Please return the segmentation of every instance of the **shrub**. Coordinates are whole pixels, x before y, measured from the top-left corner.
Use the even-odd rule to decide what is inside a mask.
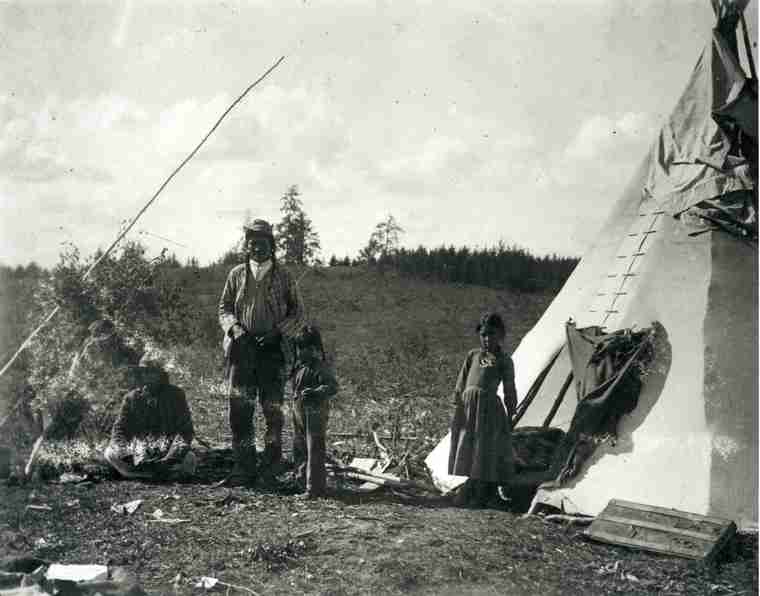
[[[88,335],[88,326],[97,319],[106,318],[113,322],[118,333],[140,353],[147,343],[164,347],[191,342],[194,316],[179,287],[169,274],[172,264],[164,252],[156,258],[147,259],[145,247],[135,242],[127,242],[118,250],[104,258],[87,278],[84,274],[102,253],[83,260],[75,245],[67,244],[61,254],[59,262],[49,274],[41,277],[35,293],[30,328],[55,308],[59,310],[54,320],[41,330],[30,346],[29,381],[36,392],[35,405],[50,415],[53,431],[67,434],[76,421],[73,412],[79,412],[78,425],[87,417],[87,425],[92,432],[101,433],[110,423],[113,407],[126,389],[123,377],[103,366],[96,371],[79,370],[74,374],[69,374],[73,359]],[[81,407],[86,401],[88,408]]]

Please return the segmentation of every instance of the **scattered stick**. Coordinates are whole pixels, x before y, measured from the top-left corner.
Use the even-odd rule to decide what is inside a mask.
[[[568,525],[583,525],[581,526],[590,525],[594,521],[594,517],[577,516],[566,514],[551,514],[544,517],[543,519],[547,521],[558,522],[564,522]]]
[[[391,459],[390,453],[386,447],[381,443],[376,431],[372,431],[372,436],[375,443],[380,453],[383,460],[388,461]]]
[[[34,444],[32,451],[28,459],[27,463],[25,467],[24,474],[26,480],[30,479],[33,468],[40,450],[44,441],[45,436],[42,433],[37,439]]]
[[[428,492],[435,492],[431,487],[409,480],[402,480],[396,477],[380,473],[371,473],[355,468],[343,466],[342,467],[332,466],[328,466],[334,474],[347,478],[368,482],[382,486],[387,486],[399,489],[416,489]]]
[[[195,436],[195,441],[199,443],[199,444],[207,449],[212,449],[212,447],[210,443],[204,439],[198,436]]]
[[[406,485],[400,481],[394,479],[384,478],[379,478],[366,473],[356,472],[342,472],[341,475],[345,478],[367,482],[381,486],[388,486],[400,489],[406,488]]]
[[[26,509],[30,510],[41,511],[49,512],[53,510],[51,506],[45,505],[40,505],[30,504],[26,506]]]
[[[242,586],[225,582],[220,580],[217,582],[221,585],[225,586],[229,589],[233,589],[245,591],[255,596],[259,596],[259,593],[249,588]]]

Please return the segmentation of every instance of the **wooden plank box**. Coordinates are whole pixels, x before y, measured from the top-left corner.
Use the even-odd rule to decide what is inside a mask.
[[[710,562],[735,534],[736,526],[733,521],[670,509],[635,503],[616,499],[612,499],[604,509],[584,532],[586,536],[594,540],[649,551]]]

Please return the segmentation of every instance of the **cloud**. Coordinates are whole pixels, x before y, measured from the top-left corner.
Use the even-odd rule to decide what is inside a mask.
[[[421,138],[412,138],[404,142],[401,147],[390,147],[374,167],[370,169],[373,182],[388,192],[403,193],[413,196],[428,194],[438,195],[447,194],[453,189],[460,188],[468,191],[481,190],[510,189],[514,184],[515,178],[525,178],[533,162],[541,158],[535,137],[529,134],[516,132],[505,132],[488,133],[480,132],[490,128],[487,121],[463,115],[447,134],[434,133]]]
[[[125,0],[116,30],[113,35],[111,40],[114,47],[121,48],[123,45],[126,38],[133,11],[133,0]]]
[[[656,122],[649,114],[629,112],[615,118],[604,115],[596,115],[589,118],[581,124],[578,131],[565,150],[565,155],[569,158],[582,161],[596,159],[603,156],[608,159],[612,155],[617,155],[645,147],[653,137],[656,131]]]
[[[298,173],[299,183],[309,182],[316,184],[330,178],[328,172],[337,166],[350,145],[349,128],[324,93],[310,91],[301,87],[287,90],[271,85],[246,98],[231,111],[198,153],[196,160],[209,164],[235,163],[238,169],[247,162],[249,181],[266,179],[268,170],[286,170]],[[154,129],[146,132],[151,140],[150,145],[158,154],[184,156],[193,149],[233,101],[233,97],[226,94],[219,94],[207,99],[189,98],[168,107],[158,115]],[[222,172],[226,169],[221,166],[214,171]]]
[[[126,98],[114,95],[103,95],[92,98],[82,98],[64,102],[54,96],[49,97],[35,109],[31,110],[11,96],[0,96],[0,176],[30,183],[51,181],[65,177],[79,178],[96,183],[108,183],[114,180],[109,157],[117,158],[119,144],[114,144],[114,137],[129,135],[147,119],[147,112]],[[117,147],[112,156],[107,147]]]
[[[69,125],[87,134],[101,133],[119,129],[132,130],[148,122],[149,115],[146,109],[126,97],[112,94],[104,94],[91,99],[78,99],[65,105],[64,109],[69,119]]]
[[[440,134],[435,134],[397,154],[389,156],[379,162],[372,176],[375,182],[388,191],[402,193],[415,194],[438,190],[443,186],[449,185],[457,176],[466,175],[476,169],[480,164],[481,157],[462,139]]]
[[[595,115],[582,122],[566,145],[553,152],[547,152],[540,161],[535,163],[529,175],[535,182],[536,191],[560,193],[569,198],[571,203],[581,210],[605,203],[621,193],[622,186],[633,173],[634,169],[642,160],[655,136],[658,124],[651,115],[639,112],[628,112],[618,116]]]

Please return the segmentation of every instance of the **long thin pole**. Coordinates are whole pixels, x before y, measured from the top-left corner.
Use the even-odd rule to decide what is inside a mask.
[[[228,114],[249,92],[254,87],[265,78],[285,59],[283,55],[262,75],[247,88],[222,114],[209,131],[198,144],[182,162],[177,166],[149,200],[103,254],[90,267],[84,275],[82,279],[87,279],[96,266],[105,258],[132,228],[143,214],[153,203],[164,189],[174,177],[195,155]]]
[[[140,218],[155,201],[164,189],[175,176],[195,155],[215,131],[228,114],[252,89],[269,75],[286,58],[282,56],[263,74],[259,78],[246,88],[244,92],[234,101],[229,106],[218,119],[209,131],[196,146],[171,173],[147,202],[134,217],[129,224],[117,237],[103,254],[97,259],[93,263],[83,275],[82,279],[87,280],[92,272],[111,252],[134,226]],[[35,330],[30,334],[0,371],[0,378],[8,370],[20,354],[45,325],[59,312],[61,306],[56,306]]]
[[[742,27],[743,37],[750,73],[752,79],[757,79],[753,57],[752,51],[752,47],[746,23],[743,11],[740,15],[740,19]]]

